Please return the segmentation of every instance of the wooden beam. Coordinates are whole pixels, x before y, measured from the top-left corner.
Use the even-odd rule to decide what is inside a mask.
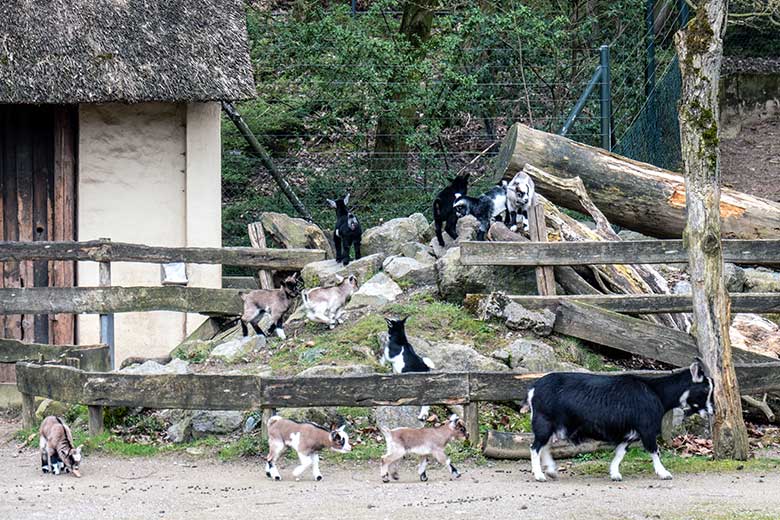
[[[688,366],[699,353],[694,338],[689,334],[643,320],[620,314],[587,304],[568,301],[559,305],[554,328],[556,332],[666,363],[679,367]],[[776,361],[772,358],[734,348],[733,353],[735,361],[745,363],[758,363]]]
[[[690,312],[692,308],[691,295],[646,294],[634,295],[575,294],[570,295],[544,296],[508,295],[509,299],[527,308],[534,310],[548,309],[555,312],[560,304],[564,302],[578,302],[600,307],[614,312],[630,314],[650,314]],[[731,308],[733,312],[746,313],[780,313],[780,293],[731,293]],[[466,298],[471,301],[487,297],[487,294],[469,294]]]
[[[91,436],[96,436],[104,432],[104,427],[103,406],[88,406],[88,422],[89,432]]]
[[[487,242],[465,241],[461,244],[461,264],[468,265],[556,266],[563,265],[639,264],[688,263],[688,254],[681,240],[649,240],[645,241],[614,241],[552,242],[548,243],[530,242]],[[733,263],[770,264],[780,263],[780,240],[723,240],[724,261]]]
[[[476,401],[463,405],[463,419],[469,438],[471,446],[479,447],[481,444],[481,438],[479,428],[479,405]]]
[[[87,345],[83,346],[71,345],[55,345],[31,343],[26,343],[13,339],[0,338],[0,363],[14,363],[20,361],[57,361],[67,357],[78,358],[80,369],[88,371],[98,371],[109,370],[108,361],[108,345]]]
[[[243,307],[238,290],[171,286],[161,287],[120,287],[100,288],[84,287],[62,288],[36,288],[0,289],[0,314],[37,313],[41,314],[58,313],[81,313],[100,314],[162,310],[219,315],[240,315]]]
[[[531,240],[538,243],[547,243],[548,239],[544,213],[544,206],[535,196],[528,215]],[[556,294],[554,268],[550,266],[538,266],[535,271],[537,283],[538,294],[544,296],[551,296]]]
[[[180,262],[252,267],[260,269],[285,270],[300,270],[308,263],[325,259],[325,252],[321,250],[307,249],[261,249],[245,247],[219,248],[177,247],[163,247],[96,240],[84,242],[0,242],[0,261],[41,260],[74,260],[104,262],[128,262],[163,263]]]

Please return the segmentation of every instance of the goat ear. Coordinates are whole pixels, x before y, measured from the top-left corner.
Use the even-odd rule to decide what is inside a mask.
[[[335,201],[331,199],[326,199],[327,203],[333,208],[336,208],[337,206]]]
[[[385,320],[388,326],[392,327],[394,323],[394,321],[393,320],[389,318],[385,318]]]
[[[345,428],[346,426],[347,425],[343,424],[341,426],[336,429],[336,431],[341,432],[341,433],[345,432]]]
[[[462,196],[462,194],[460,193],[455,193],[454,197],[455,197],[456,200],[460,199]]]
[[[452,423],[454,424],[455,423],[459,420],[459,416],[456,414],[452,414],[449,418],[448,420]]]
[[[405,324],[409,317],[410,316],[407,316],[403,317],[400,321]]]
[[[506,180],[502,180],[501,182],[501,186],[505,188],[507,187],[508,183]]]
[[[690,366],[690,370],[693,383],[699,383],[703,382],[704,378],[704,368],[703,363],[701,359],[697,357],[694,361]]]
[[[347,193],[344,197],[343,201],[345,205],[349,205],[350,193]]]

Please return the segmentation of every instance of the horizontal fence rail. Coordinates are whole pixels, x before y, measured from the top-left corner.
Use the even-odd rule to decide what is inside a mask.
[[[620,295],[587,295],[530,296],[522,295],[508,295],[509,299],[527,308],[534,310],[548,309],[554,312],[563,302],[579,302],[600,307],[615,312],[631,314],[654,314],[684,312],[692,312],[692,300],[690,295],[662,294]],[[730,293],[732,312],[767,313],[780,313],[780,293]],[[487,294],[469,294],[466,298],[466,303],[487,297]]]
[[[239,295],[241,291],[234,289],[218,289],[176,286],[156,287],[83,287],[61,288],[48,287],[36,288],[0,288],[0,314],[39,314],[68,313],[107,314],[129,312],[141,312],[162,310],[198,313],[209,315],[223,315],[236,316],[241,314],[243,305]]]
[[[638,264],[688,263],[688,254],[681,240],[649,240],[645,241],[602,241],[562,242],[486,242],[466,241],[461,244],[461,264],[466,265],[556,266],[561,265]],[[780,240],[722,240],[724,262],[754,264],[780,264]]]
[[[299,270],[309,263],[326,259],[325,251],[312,249],[266,249],[246,247],[213,248],[197,247],[164,247],[133,244],[103,240],[82,242],[16,242],[0,241],[0,261],[49,260],[69,260],[78,261],[163,263],[180,262],[202,264],[216,264],[274,270]]]
[[[109,347],[105,345],[55,345],[31,343],[26,343],[13,339],[0,338],[0,363],[15,363],[19,361],[43,361],[48,362],[61,360],[67,358],[74,358],[78,360],[80,369],[87,371],[103,371],[109,369]]]

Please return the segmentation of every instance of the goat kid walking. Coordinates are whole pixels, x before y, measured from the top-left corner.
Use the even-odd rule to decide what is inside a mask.
[[[307,468],[311,465],[314,480],[319,481],[323,478],[319,468],[319,451],[328,448],[336,452],[345,453],[351,451],[348,434],[344,430],[344,426],[329,430],[313,423],[300,423],[274,415],[267,421],[269,452],[266,458],[266,476],[278,481],[282,479],[277,467],[278,460],[289,446],[298,453],[300,464],[292,471],[297,481]]]
[[[298,273],[283,280],[281,288],[269,290],[260,289],[241,295],[243,302],[244,310],[240,319],[243,336],[248,336],[248,329],[247,324],[251,324],[257,335],[267,335],[259,326],[259,322],[266,313],[270,316],[272,323],[269,329],[268,333],[276,332],[277,336],[282,339],[286,339],[283,324],[283,317],[300,291]]]

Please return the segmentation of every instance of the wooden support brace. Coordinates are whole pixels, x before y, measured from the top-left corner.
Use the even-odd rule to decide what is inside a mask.
[[[103,411],[103,406],[95,405],[88,406],[89,422],[89,432],[91,436],[95,436],[99,435],[104,432]]]
[[[35,396],[31,394],[22,393],[22,414],[23,428],[28,429],[35,427],[35,414],[36,410],[35,405]]]
[[[472,446],[479,446],[481,442],[479,427],[479,408],[477,402],[466,403],[463,407],[464,417],[463,418],[470,441]]]
[[[535,197],[528,216],[531,240],[537,242],[547,242],[547,231],[544,214],[544,205]],[[540,266],[535,269],[538,290],[538,294],[542,296],[553,296],[556,294],[555,283],[554,268],[550,266]]]
[[[256,222],[248,224],[248,233],[252,247],[266,249],[266,241],[264,228],[261,222]],[[258,275],[259,285],[261,289],[274,289],[271,270],[259,270]]]
[[[275,413],[275,409],[271,408],[263,408],[262,410],[261,439],[267,441],[268,439],[268,421]]]

